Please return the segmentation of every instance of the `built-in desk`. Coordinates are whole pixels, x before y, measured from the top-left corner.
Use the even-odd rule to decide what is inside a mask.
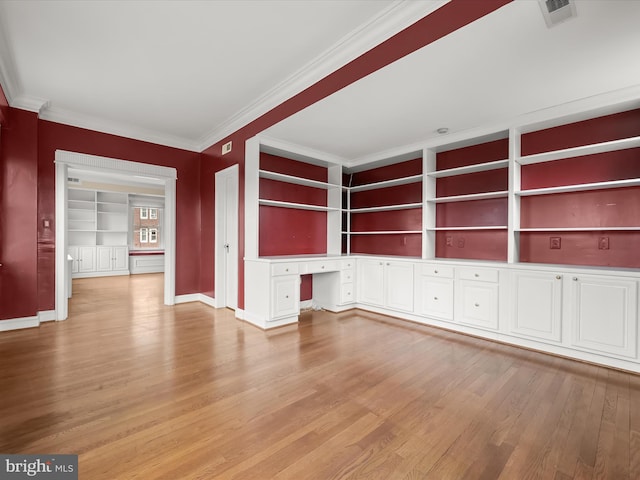
[[[249,260],[245,259],[245,320],[265,329],[297,322],[300,309],[300,291],[301,275],[313,274],[313,303],[322,309],[337,312],[352,308],[355,298],[355,259],[342,256],[289,256],[285,257],[265,257]]]

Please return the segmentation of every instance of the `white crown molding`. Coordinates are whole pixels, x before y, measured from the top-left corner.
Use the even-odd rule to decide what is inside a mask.
[[[348,159],[309,147],[278,139],[267,135],[260,134],[257,137],[261,147],[261,151],[278,155],[313,164],[334,164],[345,165],[348,161]]]
[[[185,150],[199,153],[197,143],[191,140],[177,136],[159,133],[154,131],[130,125],[123,124],[122,122],[107,120],[51,106],[47,106],[40,111],[40,119],[109,134]]]
[[[416,1],[408,0],[398,0],[359,28],[351,32],[287,79],[274,87],[225,122],[217,126],[199,140],[198,151],[203,151],[271,110],[373,48],[432,12],[449,2],[449,0]]]
[[[39,113],[48,107],[50,103],[49,100],[37,97],[25,95],[16,95],[10,103],[12,107],[32,112]]]
[[[102,172],[116,173],[157,177],[165,179],[177,179],[177,172],[176,168],[136,162],[67,151],[61,150],[56,150],[55,159],[55,163],[61,164],[66,164],[73,168],[96,170]]]

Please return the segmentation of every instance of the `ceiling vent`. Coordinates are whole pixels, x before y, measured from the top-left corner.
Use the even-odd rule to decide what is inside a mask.
[[[551,27],[557,24],[565,21],[577,15],[576,9],[575,0],[539,0],[540,5],[547,27]]]

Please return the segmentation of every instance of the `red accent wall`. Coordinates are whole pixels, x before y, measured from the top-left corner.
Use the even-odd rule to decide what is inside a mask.
[[[420,234],[410,234],[405,233],[401,234],[371,235],[355,235],[351,237],[351,254],[368,254],[397,256],[414,257],[421,257],[422,251],[422,242]]]
[[[437,163],[436,170],[443,170],[483,163],[508,159],[508,138],[493,141],[447,151],[437,153]]]
[[[476,231],[440,231],[436,232],[436,258],[442,258],[486,260],[505,261],[507,257],[507,231],[494,231],[478,230]],[[446,241],[450,238],[449,242]]]
[[[29,140],[38,147],[38,205],[37,216],[39,220],[38,251],[38,302],[39,310],[49,310],[55,307],[55,266],[53,242],[49,232],[55,231],[55,169],[54,165],[55,153],[57,149],[176,168],[178,179],[176,185],[176,295],[195,293],[200,291],[200,207],[200,167],[199,154],[178,149],[46,121],[39,121],[38,137]],[[50,230],[43,230],[41,219],[52,219]]]
[[[0,143],[1,175],[0,206],[0,261],[3,265],[0,269],[0,319],[27,317],[36,315],[38,311],[37,224],[39,218],[36,214],[38,193],[37,186],[38,164],[37,151],[38,119],[36,114],[22,110],[10,109],[11,125],[2,127]]]
[[[10,107],[4,92],[0,84],[0,126],[7,126],[9,119],[9,113]]]
[[[221,164],[240,163],[240,197],[243,204],[244,194],[244,142],[269,127],[375,71],[471,23],[511,2],[513,0],[487,0],[481,1],[453,0],[326,77],[210,147],[203,152],[201,171],[205,176],[221,168]],[[212,192],[213,188],[209,182],[203,181],[204,189],[201,193],[203,238],[202,263],[209,271],[201,274],[201,291],[210,291],[213,287],[213,266],[214,258],[212,237],[213,225],[213,199]],[[244,304],[244,209],[242,204],[240,209],[239,296],[238,302],[239,308],[243,308]],[[221,150],[222,144],[232,140],[234,148],[231,152],[222,157]]]
[[[640,136],[640,109],[628,111],[587,120],[524,134],[521,139],[521,155],[529,155],[551,151],[631,137]]]

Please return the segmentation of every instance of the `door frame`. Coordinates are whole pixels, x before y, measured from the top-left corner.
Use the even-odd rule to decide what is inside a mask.
[[[214,219],[215,229],[214,252],[214,278],[215,302],[216,308],[223,308],[227,307],[237,310],[238,284],[238,241],[239,237],[238,232],[238,208],[232,213],[235,219],[235,229],[231,233],[232,243],[236,249],[236,258],[232,260],[230,266],[235,270],[236,286],[236,298],[232,299],[232,305],[227,305],[227,295],[225,271],[225,259],[226,253],[221,238],[224,227],[223,220],[226,214],[226,198],[222,199],[222,188],[219,187],[227,177],[231,177],[234,188],[231,194],[235,196],[235,206],[239,208],[239,165],[235,164],[215,173],[215,208]]]
[[[70,273],[67,259],[68,245],[67,225],[68,221],[67,210],[68,168],[119,174],[136,175],[158,179],[164,181],[165,197],[165,220],[164,229],[165,233],[164,278],[164,305],[175,305],[175,269],[176,247],[176,190],[177,170],[174,168],[97,156],[61,150],[56,150],[55,155],[55,245],[55,307],[56,321],[65,320],[68,315],[68,297]]]

